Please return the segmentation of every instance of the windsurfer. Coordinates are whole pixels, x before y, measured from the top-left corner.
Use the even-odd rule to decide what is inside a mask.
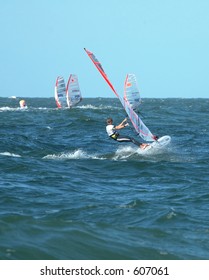
[[[20,100],[19,102],[20,108],[27,108],[25,100]]]
[[[108,136],[115,140],[115,141],[122,142],[131,142],[136,145],[140,147],[141,149],[145,149],[145,148],[150,145],[145,143],[140,143],[133,138],[132,137],[124,136],[121,135],[116,131],[122,129],[128,126],[127,119],[125,118],[119,125],[115,126],[114,127],[112,118],[108,118],[107,120],[107,124],[106,129]]]

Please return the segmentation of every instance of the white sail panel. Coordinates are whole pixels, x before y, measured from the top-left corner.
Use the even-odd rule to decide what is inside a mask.
[[[137,110],[139,107],[141,103],[141,99],[140,94],[137,83],[136,78],[137,77],[133,74],[127,74],[126,81],[125,79],[124,94],[124,99],[129,102],[130,105],[133,110]]]
[[[82,98],[80,89],[77,76],[75,74],[71,74],[68,80],[67,87],[67,93],[66,97],[67,99],[67,103],[68,107],[72,107],[76,105],[80,102],[81,102]]]
[[[65,82],[63,77],[59,76],[58,78],[57,76],[55,87],[55,100],[58,108],[62,108],[67,106],[66,97],[66,91]]]

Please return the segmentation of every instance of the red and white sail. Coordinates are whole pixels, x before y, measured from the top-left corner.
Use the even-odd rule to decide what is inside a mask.
[[[133,126],[136,131],[138,136],[140,136],[143,140],[148,142],[151,141],[155,141],[155,137],[154,136],[146,126],[140,118],[133,109],[127,98],[121,98],[112,85],[103,69],[101,64],[92,52],[89,51],[84,48],[84,49],[98,70],[110,87],[113,91],[116,96],[118,97],[122,104],[126,112],[129,117],[130,121],[132,122]]]
[[[84,48],[84,49],[89,57],[92,61],[100,73],[108,84],[113,91],[118,98],[119,96],[118,94],[109,80],[106,74],[103,69],[101,64],[98,60],[93,53]]]
[[[81,102],[82,98],[80,89],[77,76],[75,74],[71,74],[68,80],[66,94],[67,104],[69,108],[74,106]]]

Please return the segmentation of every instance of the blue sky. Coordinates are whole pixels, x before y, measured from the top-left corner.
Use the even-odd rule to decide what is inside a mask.
[[[71,73],[77,74],[83,97],[115,97],[112,92],[84,51],[84,47],[94,53],[101,63],[107,75],[118,92],[122,95],[125,77],[127,73],[134,73],[137,79],[142,98],[157,97],[155,98],[176,97],[194,98],[198,97],[209,98],[209,92],[209,0],[108,0],[103,1],[95,0],[38,0],[34,1],[22,0],[8,0],[1,3],[0,16],[0,32],[1,36],[0,55],[0,70],[1,76],[0,97],[6,97],[14,95],[24,97],[53,97],[56,77],[61,74],[66,81]]]

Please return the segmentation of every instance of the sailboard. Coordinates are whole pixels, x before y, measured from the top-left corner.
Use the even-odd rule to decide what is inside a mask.
[[[156,141],[151,143],[142,151],[154,150],[152,149],[158,150],[164,148],[170,143],[171,139],[171,137],[167,135],[161,137]]]
[[[71,74],[68,80],[66,92],[67,104],[69,108],[70,108],[76,105],[80,102],[81,102],[82,98],[80,89],[78,81],[77,75],[73,74]]]
[[[141,98],[137,83],[136,76],[133,74],[127,74],[125,81],[124,90],[124,100],[128,101],[130,105],[130,106],[134,111],[138,111],[141,103]]]
[[[130,101],[126,98],[121,98],[119,94],[118,94],[110,81],[107,76],[101,64],[92,52],[89,51],[84,48],[84,49],[89,57],[92,61],[98,70],[110,87],[114,93],[119,99],[127,114],[138,136],[140,136],[143,140],[147,142],[151,142],[156,141],[155,138],[155,137],[137,114],[133,109],[129,102]]]
[[[67,106],[66,94],[66,90],[64,78],[60,76],[58,76],[56,80],[55,89],[55,98],[56,104],[58,108],[62,108]]]

